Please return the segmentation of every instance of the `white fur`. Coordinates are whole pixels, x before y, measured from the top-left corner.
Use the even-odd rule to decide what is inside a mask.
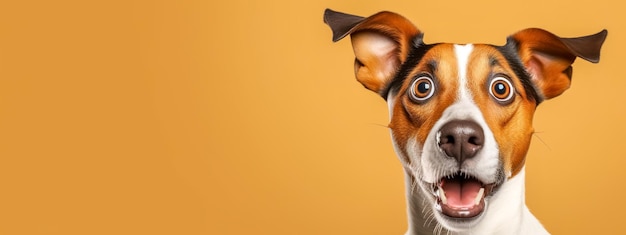
[[[454,45],[455,54],[456,54],[458,74],[459,84],[461,84],[459,91],[458,90],[459,99],[471,99],[471,92],[467,86],[467,66],[469,61],[469,57],[473,49],[473,44],[468,44],[466,45]]]
[[[515,176],[502,185],[498,192],[489,200],[490,204],[484,215],[483,220],[470,230],[464,233],[452,233],[456,234],[533,234],[531,235],[549,234],[538,221],[530,212],[525,204],[525,170],[524,168]]]

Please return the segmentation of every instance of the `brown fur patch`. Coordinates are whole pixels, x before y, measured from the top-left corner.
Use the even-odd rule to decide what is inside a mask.
[[[500,153],[500,157],[504,164],[506,171],[511,173],[511,177],[515,176],[522,169],[533,132],[532,123],[532,117],[536,107],[535,102],[529,100],[521,82],[500,52],[490,45],[475,45],[468,61],[468,85],[473,95],[474,101],[481,111],[498,144]],[[515,94],[512,102],[503,104],[498,102],[489,94],[490,82],[495,75],[506,77],[513,85]]]

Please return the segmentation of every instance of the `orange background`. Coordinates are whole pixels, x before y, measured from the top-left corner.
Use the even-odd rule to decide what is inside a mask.
[[[325,7],[366,16],[385,9],[402,13],[426,33],[426,42],[482,42],[503,45],[506,36],[525,27],[541,27],[565,37],[588,35],[607,27],[609,33],[599,65],[577,60],[572,88],[560,97],[540,105],[535,120],[536,134],[527,161],[527,204],[553,234],[612,234],[623,229],[625,165],[624,138],[626,131],[626,69],[623,65],[626,15],[613,1],[559,1],[532,0],[518,3],[497,1],[458,2],[440,1],[72,1],[3,1],[0,5],[0,234],[401,234],[406,230],[403,172],[391,146],[387,128],[387,111],[384,101],[357,83],[353,76],[353,54],[348,40],[332,44],[330,30],[321,21]]]

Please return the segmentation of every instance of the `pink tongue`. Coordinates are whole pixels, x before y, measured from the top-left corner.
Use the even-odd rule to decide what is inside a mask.
[[[476,180],[472,179],[444,179],[442,183],[442,188],[445,193],[447,201],[447,205],[451,207],[458,207],[469,208],[473,207],[475,203],[475,199],[479,191],[482,186],[480,182]]]

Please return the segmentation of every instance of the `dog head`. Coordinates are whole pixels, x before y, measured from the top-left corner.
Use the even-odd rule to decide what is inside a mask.
[[[459,230],[470,227],[479,221],[491,198],[497,195],[499,187],[522,171],[533,131],[532,118],[537,105],[543,101],[558,96],[569,88],[572,74],[572,64],[577,57],[596,63],[599,59],[600,49],[607,34],[606,30],[590,36],[575,38],[561,38],[545,30],[534,28],[522,30],[508,37],[507,42],[504,46],[481,44],[460,45],[447,43],[424,44],[423,33],[404,17],[391,12],[380,12],[367,18],[326,10],[324,20],[333,30],[333,42],[350,35],[356,59],[354,67],[357,80],[365,87],[383,97],[389,105],[391,133],[397,155],[414,182],[427,197],[437,219],[443,226],[451,230]]]

